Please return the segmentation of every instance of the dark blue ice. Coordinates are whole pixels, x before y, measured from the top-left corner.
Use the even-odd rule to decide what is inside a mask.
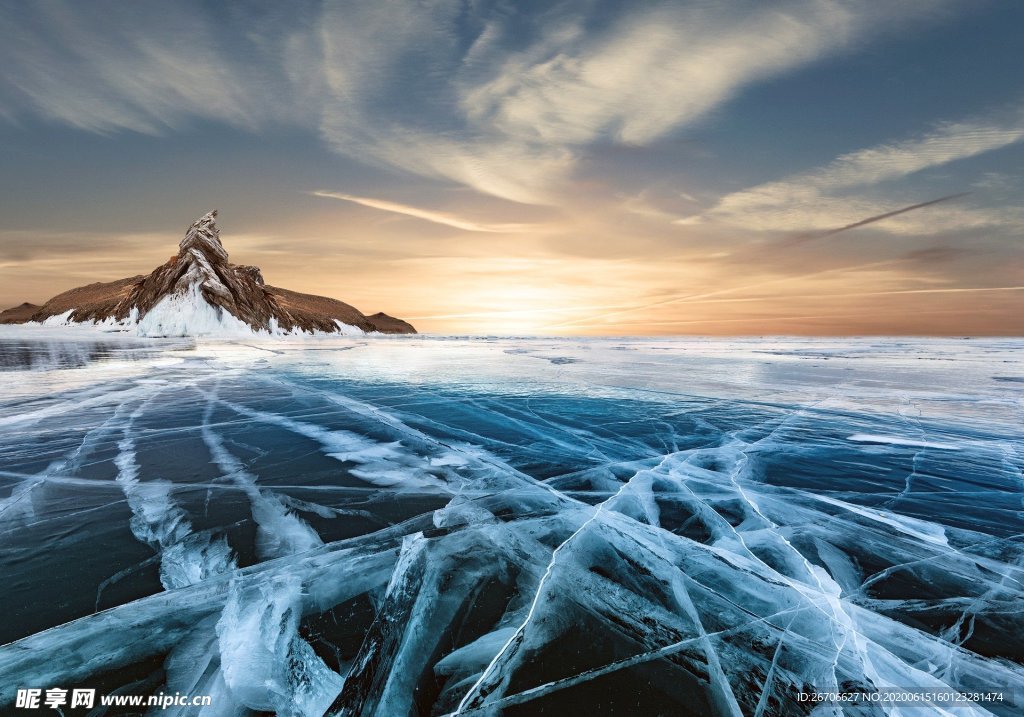
[[[221,343],[40,338],[0,334],[0,663],[0,705],[11,706],[17,687],[95,687],[104,692],[209,694],[214,701],[204,714],[357,715],[932,715],[944,707],[926,703],[816,704],[800,699],[807,692],[904,690],[1001,694],[1001,700],[959,704],[949,714],[1018,715],[1024,709],[1024,374],[1019,340],[629,340],[350,338]]]

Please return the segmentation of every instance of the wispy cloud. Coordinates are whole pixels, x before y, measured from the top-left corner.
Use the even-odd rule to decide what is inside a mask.
[[[888,260],[884,261],[825,269],[797,276],[782,276],[734,286],[700,292],[679,292],[658,300],[621,308],[602,314],[581,319],[567,321],[545,327],[551,329],[581,325],[598,320],[606,320],[641,311],[682,303],[701,303],[713,298],[796,281],[817,278],[830,275],[856,272],[899,264],[900,260]]]
[[[610,30],[598,34],[584,31],[586,17],[559,22],[528,48],[511,54],[495,67],[492,79],[463,89],[461,102],[468,118],[498,127],[507,135],[563,144],[583,144],[599,138],[610,138],[633,144],[646,144],[679,127],[701,118],[749,84],[798,67],[835,52],[879,19],[861,5],[833,2],[790,2],[779,5],[726,6],[653,4],[640,11],[624,14]]]
[[[1007,147],[1024,140],[1024,110],[1017,109],[1000,118],[979,118],[942,124],[920,136],[898,142],[882,144],[842,155],[823,167],[726,195],[700,218],[692,217],[677,220],[677,224],[693,224],[701,220],[722,222],[752,229],[775,231],[827,231],[839,225],[849,228],[861,221],[865,214],[876,215],[879,204],[876,187],[890,181],[904,179],[919,172]],[[936,225],[959,229],[1020,222],[1020,213],[1005,209],[994,211],[968,207],[937,209],[925,218],[901,216],[907,210],[897,207],[879,216],[887,220],[886,229],[895,233],[931,233]],[[883,201],[894,202],[886,196]]]
[[[0,16],[1,116],[16,119],[30,114],[97,133],[125,130],[156,134],[199,121],[215,121],[257,131],[276,124],[299,125],[317,133],[337,153],[422,176],[452,182],[516,202],[549,203],[570,177],[589,144],[612,141],[643,146],[702,119],[750,85],[830,56],[904,18],[934,11],[935,4],[874,3],[867,0],[780,0],[770,6],[757,2],[718,4],[680,2],[622,6],[566,0],[540,12],[518,11],[501,2],[425,3],[398,0],[386,3],[336,2],[291,4],[285,8],[246,13],[244,26],[200,3],[133,5],[132,13],[67,2],[28,4]]]
[[[336,199],[387,212],[412,217],[426,221],[472,232],[505,233],[516,233],[535,230],[535,225],[516,223],[485,223],[468,220],[447,212],[419,208],[395,202],[321,190],[311,193],[315,196]]]
[[[351,153],[354,147],[366,158],[421,175],[451,180],[493,195],[522,202],[545,203],[567,182],[588,146],[605,141],[644,146],[704,118],[748,86],[845,50],[851,43],[926,9],[919,6],[826,0],[785,0],[768,7],[763,4],[658,3],[617,8],[598,3],[562,2],[535,16],[519,15],[483,2],[459,22],[473,30],[468,38],[452,33],[452,7],[444,5],[414,11],[402,3],[326,12],[321,22],[325,72],[331,92],[320,128],[325,138],[340,152]],[[398,92],[417,109],[382,122],[374,114],[381,106],[394,106]],[[416,75],[415,88],[387,82],[396,69]]]
[[[83,130],[104,133],[126,130],[155,135],[200,120],[211,120],[251,130],[271,121],[292,123],[301,112],[288,110],[292,95],[285,79],[269,63],[258,67],[239,58],[259,51],[251,41],[223,31],[213,17],[196,5],[139,4],[126,14],[119,5],[105,7],[60,1],[8,7],[0,16],[0,63],[6,68],[0,84],[0,101],[12,117],[34,115]]]

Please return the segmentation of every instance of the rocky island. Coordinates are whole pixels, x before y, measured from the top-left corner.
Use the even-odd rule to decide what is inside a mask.
[[[140,336],[211,335],[252,331],[274,334],[291,333],[340,333],[375,332],[395,334],[417,333],[411,324],[383,313],[365,315],[353,306],[332,298],[307,294],[267,285],[258,267],[232,264],[220,239],[215,210],[201,217],[188,228],[176,254],[149,274],[75,288],[57,295],[41,306],[25,303],[0,313],[0,324],[36,322],[52,324],[89,323],[136,328]]]

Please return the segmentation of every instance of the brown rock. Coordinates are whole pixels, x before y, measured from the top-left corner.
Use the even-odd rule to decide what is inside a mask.
[[[395,334],[416,333],[416,331],[412,325],[405,321],[388,315],[382,312],[377,313],[366,317],[379,333],[391,333]]]
[[[0,324],[22,323],[31,320],[32,315],[38,311],[41,307],[27,302],[18,306],[10,308],[0,312]]]
[[[73,312],[69,318],[74,322],[100,321],[114,314],[117,305],[129,292],[135,283],[144,277],[136,276],[111,282],[102,283],[98,282],[64,292],[50,299],[30,318],[34,321],[41,321],[52,316],[64,314],[69,310]]]

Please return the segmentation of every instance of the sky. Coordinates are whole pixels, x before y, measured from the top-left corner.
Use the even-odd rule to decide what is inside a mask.
[[[581,335],[862,335],[867,334],[1024,335],[1024,3],[1007,0],[550,1],[212,2],[0,2],[0,306],[39,302],[74,286],[146,273],[168,259],[189,223],[214,207],[231,261],[261,266],[269,284],[342,299],[367,313],[386,311],[430,333]]]

